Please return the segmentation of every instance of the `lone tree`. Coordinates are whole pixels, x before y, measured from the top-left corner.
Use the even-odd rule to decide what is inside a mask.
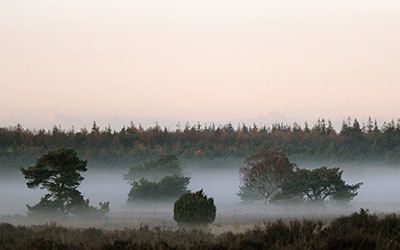
[[[186,188],[189,184],[191,177],[186,177],[180,176],[174,175],[176,176],[168,176],[164,177],[161,181],[157,182],[150,181],[144,178],[137,181],[135,181],[131,184],[132,186],[130,193],[128,195],[128,202],[139,200],[143,201],[146,200],[159,200],[168,201],[176,199],[185,193],[190,191]]]
[[[263,200],[264,202],[268,202],[281,191],[282,184],[291,174],[295,165],[290,162],[286,155],[278,151],[267,150],[256,153],[245,160],[245,165],[240,170],[240,174],[242,183],[238,194],[242,200],[246,201]]]
[[[164,155],[155,160],[144,162],[143,164],[139,164],[134,166],[129,169],[128,173],[124,175],[124,179],[130,182],[133,182],[143,178],[147,178],[154,181],[159,181],[164,177],[168,175],[182,175],[182,170],[177,156],[173,155]]]
[[[60,149],[58,150],[50,151],[38,159],[35,165],[25,168],[20,168],[27,182],[27,187],[32,189],[35,188],[46,189],[49,193],[42,197],[39,203],[33,206],[26,205],[30,214],[56,214],[60,215],[73,214],[106,214],[109,210],[109,202],[100,203],[100,209],[96,209],[95,207],[89,206],[89,200],[85,200],[82,195],[77,189],[83,179],[81,172],[87,171],[87,161],[81,160],[73,149]]]
[[[358,183],[353,185],[346,184],[342,177],[343,172],[338,168],[333,168],[321,167],[313,170],[303,169],[296,169],[293,173],[290,178],[285,181],[282,186],[282,192],[275,197],[278,200],[307,201],[321,203],[326,200],[336,201],[345,203],[349,202],[358,194],[357,190],[361,187],[362,183]]]
[[[187,193],[183,195],[175,202],[174,207],[174,220],[180,225],[191,225],[206,226],[214,221],[216,216],[216,208],[213,198],[208,198],[203,192],[203,190],[192,193]]]

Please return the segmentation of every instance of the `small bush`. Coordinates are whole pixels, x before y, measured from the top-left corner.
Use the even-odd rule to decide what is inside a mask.
[[[215,221],[216,213],[216,208],[213,198],[208,198],[201,189],[200,191],[192,193],[187,193],[182,196],[175,202],[174,209],[174,219],[178,224],[183,225],[207,225]]]

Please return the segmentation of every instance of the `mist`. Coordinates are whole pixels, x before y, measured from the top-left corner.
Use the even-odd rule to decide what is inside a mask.
[[[398,178],[400,171],[396,166],[389,167],[385,166],[355,166],[343,168],[343,177],[348,184],[364,182],[358,194],[348,207],[340,208],[328,205],[322,209],[318,208],[312,209],[299,206],[280,206],[260,204],[243,204],[237,195],[240,183],[239,173],[240,161],[231,163],[227,162],[228,166],[213,168],[201,168],[196,164],[184,163],[184,175],[192,178],[188,189],[195,191],[202,189],[210,197],[214,198],[217,209],[217,223],[236,223],[243,222],[250,223],[269,218],[314,217],[325,217],[348,214],[363,208],[368,209],[372,212],[383,213],[398,212],[400,202],[395,199],[400,191],[400,185],[398,185]],[[172,216],[173,204],[161,204],[136,202],[132,205],[127,205],[126,203],[130,189],[130,184],[123,180],[122,176],[128,167],[115,170],[99,170],[96,166],[90,165],[84,175],[85,179],[78,188],[86,198],[90,200],[90,204],[96,206],[100,202],[109,201],[111,208],[108,218],[120,218],[124,224],[127,217],[131,220],[138,220],[143,223],[156,224],[173,224]],[[23,175],[16,170],[10,173],[3,174],[0,180],[0,216],[25,216],[27,211],[26,204],[32,205],[37,203],[46,192],[39,189],[32,190],[27,188]]]

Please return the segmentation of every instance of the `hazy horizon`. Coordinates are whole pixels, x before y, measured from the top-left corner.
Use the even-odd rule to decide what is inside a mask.
[[[2,0],[0,4],[0,126],[8,126],[20,123],[27,127],[49,128],[54,125],[86,127],[94,120],[99,120],[102,126],[109,124],[117,128],[131,121],[153,124],[157,121],[161,124],[172,128],[177,121],[224,123],[228,121],[270,122],[276,120],[301,122],[306,120],[313,122],[319,117],[331,119],[336,123],[349,116],[364,119],[371,116],[382,121],[400,117],[400,49],[400,2],[392,0],[376,1],[297,1],[281,0],[255,1],[191,0],[109,1],[103,0],[75,1],[22,1]]]

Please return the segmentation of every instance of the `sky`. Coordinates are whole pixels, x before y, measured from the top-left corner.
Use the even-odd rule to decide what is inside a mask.
[[[385,119],[400,118],[400,0],[337,0],[333,1],[315,0],[292,0],[242,0],[145,0],[141,1],[115,0],[0,0],[0,126],[14,125],[18,122],[28,127],[82,126],[96,119],[117,126],[130,120],[173,124],[177,121],[267,121],[279,116],[283,120],[312,120],[323,117],[339,120],[348,116],[365,118],[369,116]]]

